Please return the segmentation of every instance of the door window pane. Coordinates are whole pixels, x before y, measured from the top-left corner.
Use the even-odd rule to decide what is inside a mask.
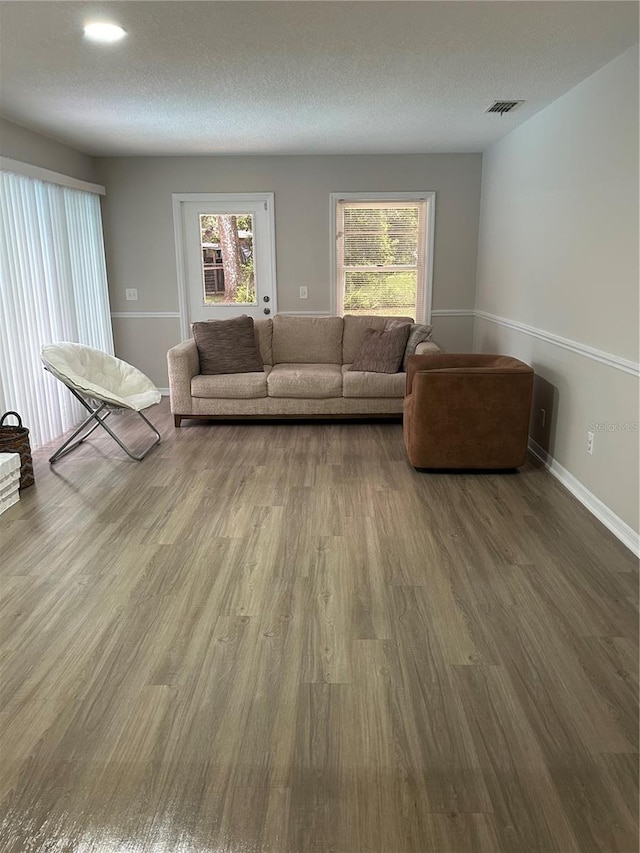
[[[200,224],[202,267],[203,297],[205,305],[257,305],[254,267],[253,214],[246,214],[199,214]]]

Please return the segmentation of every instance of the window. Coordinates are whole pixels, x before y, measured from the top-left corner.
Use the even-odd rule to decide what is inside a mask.
[[[200,232],[201,236],[203,297],[205,304],[228,304],[257,305],[253,259],[253,237],[254,227],[252,214],[246,214],[200,214]]]
[[[431,304],[431,249],[433,230],[433,193],[417,194],[339,196],[335,193],[332,197],[335,214],[335,277],[336,313],[395,315],[413,316],[419,323],[429,320]]]

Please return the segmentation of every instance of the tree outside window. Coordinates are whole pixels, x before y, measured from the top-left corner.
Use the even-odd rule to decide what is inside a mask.
[[[200,214],[200,223],[203,275],[204,300],[206,304],[256,304],[253,239],[253,214]]]

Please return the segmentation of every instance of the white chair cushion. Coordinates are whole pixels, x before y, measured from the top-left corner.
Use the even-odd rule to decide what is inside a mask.
[[[80,344],[67,342],[43,345],[41,352],[41,359],[48,370],[62,382],[84,395],[120,407],[140,411],[160,402],[161,394],[148,377],[135,367],[120,359],[96,349]]]

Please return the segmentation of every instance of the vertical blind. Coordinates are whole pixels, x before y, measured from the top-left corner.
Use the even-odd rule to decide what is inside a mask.
[[[49,342],[72,341],[85,344],[112,354],[113,346],[99,195],[92,194],[4,171],[0,173],[0,414],[6,410],[18,411],[30,432],[32,447],[37,447],[60,435],[82,419],[83,409],[62,384],[44,371],[40,358],[41,345]]]

